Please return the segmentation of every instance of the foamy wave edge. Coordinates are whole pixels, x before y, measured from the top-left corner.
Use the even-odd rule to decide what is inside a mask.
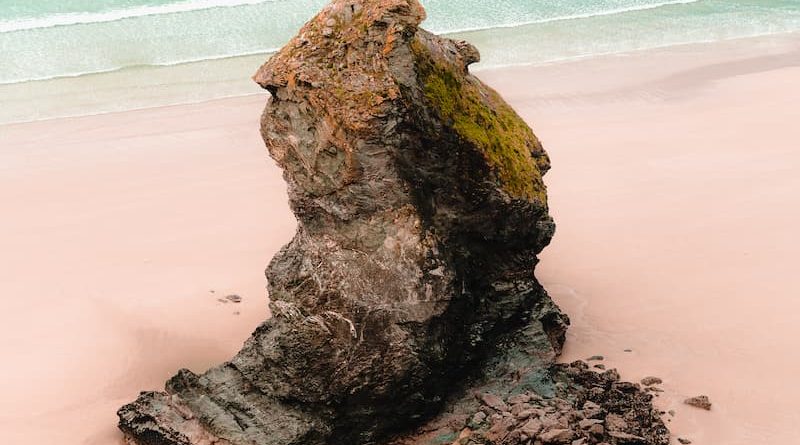
[[[697,3],[702,0],[669,0],[661,3],[625,8],[621,8],[599,12],[556,17],[534,21],[506,24],[501,24],[484,27],[468,28],[448,30],[433,30],[437,33],[447,35],[488,30],[519,27],[545,23],[614,15],[632,12],[656,9],[667,6]],[[183,59],[170,62],[121,66],[108,69],[93,71],[70,73],[34,78],[6,80],[0,80],[0,85],[7,85],[20,83],[41,81],[65,78],[72,78],[119,71],[139,67],[156,67],[173,66],[201,62],[257,55],[264,55],[268,56],[277,52],[280,48],[270,48],[265,50],[235,54],[203,57],[192,59]],[[277,0],[202,0],[170,5],[167,6],[173,7],[203,4],[207,5],[216,4],[205,8],[188,9],[186,11],[228,6],[252,5],[276,1]],[[0,24],[0,33],[8,31],[3,31],[2,24]],[[154,9],[153,7],[137,9]]]
[[[657,9],[669,6],[693,4],[702,0],[669,0],[659,3],[645,5],[641,5],[624,8],[611,9],[592,13],[576,14],[529,21],[500,24],[495,24],[484,27],[459,28],[443,31],[441,33],[452,34],[491,30],[491,29],[512,28],[538,24],[542,24],[555,22],[584,19],[623,14],[627,13]]]
[[[145,6],[134,8],[95,13],[81,13],[59,14],[43,18],[34,18],[0,22],[0,33],[4,33],[29,30],[82,24],[105,23],[139,17],[187,12],[209,9],[250,5],[274,2],[278,0],[193,0],[174,4],[155,6]],[[655,9],[667,6],[697,3],[702,0],[670,0],[659,3],[612,9],[598,12],[554,17],[537,20],[494,25],[483,27],[463,28],[439,31],[445,33],[459,33],[501,28],[511,28],[521,26],[620,14],[624,13]]]
[[[41,18],[29,18],[0,22],[0,33],[4,33],[56,27],[83,24],[104,23],[139,17],[187,12],[210,9],[270,3],[278,0],[192,0],[173,4],[153,6],[145,6],[92,13],[73,13],[57,14]]]
[[[160,68],[223,60],[252,56],[264,56],[269,57],[277,52],[280,48],[272,48],[261,51],[246,52],[229,55],[219,56],[211,56],[192,59],[181,59],[173,62],[153,63],[148,63],[120,66],[111,68],[92,71],[78,72],[31,78],[0,81],[0,86],[61,79],[77,78],[87,76],[112,73],[127,70],[139,68]]]

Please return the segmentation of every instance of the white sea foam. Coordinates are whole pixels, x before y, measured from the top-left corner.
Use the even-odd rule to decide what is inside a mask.
[[[595,12],[551,17],[535,20],[495,24],[489,26],[464,28],[449,29],[437,31],[450,34],[480,31],[502,28],[512,28],[524,26],[572,20],[587,19],[597,17],[616,15],[633,12],[657,9],[669,6],[690,4],[699,2],[702,0],[670,0],[652,4],[639,5],[622,8],[609,9]]]
[[[187,12],[208,9],[258,4],[272,2],[277,0],[191,0],[182,2],[163,5],[142,6],[131,8],[89,13],[64,13],[35,18],[25,18],[6,21],[0,21],[0,33],[4,33],[45,28],[83,24],[111,22],[138,17]]]
[[[0,85],[9,85],[21,83],[52,80],[56,79],[73,78],[91,75],[112,73],[128,69],[154,67],[167,67],[205,62],[209,62],[228,59],[258,55],[267,57],[277,52],[281,48],[268,48],[270,49],[248,52],[236,53],[229,55],[201,57],[202,58],[180,59],[175,61],[165,62],[157,62],[145,64],[119,66],[111,68],[98,70],[75,72],[65,73],[56,75],[35,77],[18,80],[4,81],[0,80]]]

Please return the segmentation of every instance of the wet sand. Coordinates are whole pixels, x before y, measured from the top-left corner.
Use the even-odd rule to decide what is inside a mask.
[[[550,152],[554,167],[547,177],[558,233],[544,255],[537,275],[572,319],[564,361],[601,354],[629,380],[655,374],[665,380],[658,405],[678,412],[670,424],[676,437],[688,437],[696,444],[720,445],[793,443],[800,416],[794,407],[800,388],[792,382],[800,370],[799,284],[796,259],[800,253],[800,149],[800,37],[783,37],[681,47],[546,66],[480,71],[529,121]],[[4,365],[0,371],[0,428],[6,444],[116,444],[115,409],[144,389],[157,389],[181,366],[199,372],[233,354],[267,312],[263,270],[269,259],[295,231],[282,180],[260,141],[257,122],[265,97],[252,96],[198,104],[4,126],[0,126],[0,198],[5,216],[0,221],[0,280],[5,294],[0,319]],[[708,413],[681,404],[684,396],[709,394],[715,407]],[[243,296],[243,303],[221,303],[217,299],[233,293]]]

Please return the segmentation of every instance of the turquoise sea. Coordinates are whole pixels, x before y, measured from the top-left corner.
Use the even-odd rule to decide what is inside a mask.
[[[245,94],[256,91],[248,77],[268,55],[284,44],[304,22],[325,4],[327,0],[0,0],[0,122],[33,120],[66,115],[88,114]],[[424,0],[429,15],[424,28],[470,40],[482,51],[483,61],[478,68],[516,64],[538,64],[592,55],[636,50],[680,44],[800,31],[800,0]]]

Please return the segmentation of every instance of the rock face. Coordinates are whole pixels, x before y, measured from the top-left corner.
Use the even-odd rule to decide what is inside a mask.
[[[119,410],[120,427],[130,441],[141,445],[348,444],[372,443],[415,427],[440,411],[448,398],[496,356],[500,343],[524,331],[525,369],[546,380],[546,369],[561,350],[567,321],[533,276],[537,255],[549,242],[554,232],[542,177],[549,167],[549,159],[533,132],[499,96],[467,71],[480,55],[470,44],[439,38],[419,28],[425,13],[416,0],[336,0],[311,21],[255,74],[254,80],[272,93],[262,117],[262,132],[267,148],[284,172],[292,208],[300,224],[293,240],[273,259],[267,271],[273,317],[262,324],[233,359],[199,376],[184,369],[168,381],[164,392],[148,392]]]

